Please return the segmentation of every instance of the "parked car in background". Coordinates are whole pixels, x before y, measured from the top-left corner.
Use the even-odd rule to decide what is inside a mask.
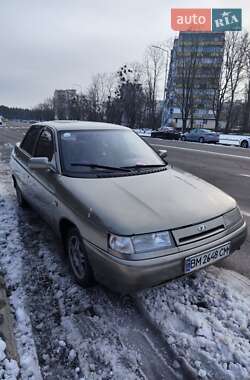
[[[175,129],[170,127],[165,127],[167,128],[162,128],[158,130],[152,131],[151,133],[151,137],[156,138],[166,139],[173,140],[179,140],[181,136],[180,132],[176,130]]]
[[[185,133],[181,136],[181,140],[186,141],[190,141],[204,143],[218,143],[219,141],[219,134],[218,134],[215,132],[207,129],[199,128],[195,128],[190,131]]]
[[[225,145],[230,145],[239,146],[243,148],[249,148],[250,146],[250,136],[233,134],[221,134],[219,138],[219,143]]]
[[[5,122],[3,117],[0,115],[0,126],[5,126]]]
[[[164,152],[156,152],[135,133],[128,128],[105,123],[87,122],[54,121],[35,124],[29,129],[21,143],[16,144],[11,157],[12,176],[19,205],[23,206],[26,202],[35,208],[57,233],[62,240],[72,270],[78,282],[85,287],[90,286],[95,279],[114,290],[125,293],[160,284],[165,281],[191,272],[226,257],[240,248],[246,237],[247,230],[245,222],[235,200],[210,184],[188,173],[172,168],[163,160]]]

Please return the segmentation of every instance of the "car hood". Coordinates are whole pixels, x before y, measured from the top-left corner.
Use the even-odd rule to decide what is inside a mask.
[[[74,178],[62,176],[60,180],[61,194],[64,194],[65,202],[78,213],[91,215],[95,222],[101,223],[109,231],[123,235],[131,235],[173,229],[202,222],[221,215],[237,206],[235,200],[212,185],[188,173],[172,169],[164,171],[140,175],[106,178]]]

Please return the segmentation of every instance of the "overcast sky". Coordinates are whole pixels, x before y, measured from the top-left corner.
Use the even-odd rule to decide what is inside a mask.
[[[55,88],[79,88],[74,84],[80,84],[83,90],[87,88],[93,75],[99,72],[111,72],[117,70],[122,63],[141,61],[146,47],[152,43],[163,41],[174,35],[170,28],[170,8],[175,7],[195,7],[220,8],[241,7],[243,11],[243,26],[250,31],[250,0],[218,0],[203,2],[197,0],[190,2],[175,0],[40,0],[1,0],[0,9],[0,104],[12,106],[32,107],[53,94]]]

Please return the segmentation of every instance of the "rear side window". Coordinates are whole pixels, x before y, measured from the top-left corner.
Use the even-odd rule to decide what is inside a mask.
[[[53,138],[52,134],[50,131],[46,130],[44,130],[41,134],[38,141],[35,154],[36,157],[47,157],[49,161],[51,161],[54,153]]]
[[[23,140],[21,144],[21,148],[25,151],[32,156],[37,139],[42,127],[38,126],[32,126],[28,131]]]

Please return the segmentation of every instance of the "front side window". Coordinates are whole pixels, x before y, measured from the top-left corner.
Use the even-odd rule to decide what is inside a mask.
[[[41,134],[38,141],[35,153],[36,158],[37,157],[47,157],[49,161],[51,161],[53,156],[54,151],[53,142],[53,137],[51,132],[47,130],[44,130]]]
[[[25,136],[21,144],[21,148],[30,155],[32,156],[33,154],[35,145],[40,132],[42,128],[41,126],[32,126],[28,131]]]
[[[166,166],[166,164],[151,147],[150,147],[138,136],[133,132],[129,130],[81,130],[79,131],[63,131],[59,132],[58,141],[59,139],[61,161],[63,172],[68,175],[91,174],[103,171],[107,173],[108,169],[112,172],[112,167],[115,171],[120,168],[124,171],[132,169]],[[105,166],[108,168],[102,168],[99,166]]]

